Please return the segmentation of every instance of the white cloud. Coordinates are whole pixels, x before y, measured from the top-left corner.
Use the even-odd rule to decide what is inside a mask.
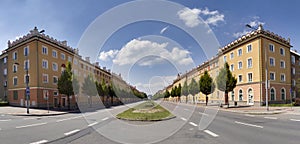
[[[242,37],[241,36],[245,35],[251,31],[249,30],[244,30],[241,32],[237,32],[232,35],[236,38]]]
[[[190,52],[186,50],[175,47],[170,51],[167,49],[168,43],[158,43],[147,40],[133,39],[124,46],[122,48],[118,53],[116,57],[113,61],[114,64],[123,65],[134,64],[136,63],[141,66],[149,66],[162,63],[164,60],[168,60],[178,65],[188,65],[193,63],[193,61],[189,54],[190,54]]]
[[[220,22],[224,22],[225,21],[224,18],[225,17],[224,14],[219,13],[219,11],[215,10],[214,11],[210,11],[206,6],[206,8],[201,10],[202,9],[193,8],[195,9],[190,9],[186,7],[178,12],[177,14],[181,20],[183,20],[185,23],[185,25],[192,28],[198,26],[201,22],[199,16],[202,15],[207,18],[203,22],[209,25],[211,25],[218,26],[216,25]]]
[[[162,34],[170,27],[168,26],[166,27],[164,27],[160,32],[160,34]]]
[[[256,29],[259,25],[260,24],[265,25],[265,22],[263,22],[259,20],[260,18],[259,16],[255,16],[251,18],[252,20],[244,25],[249,24],[252,28]],[[237,32],[232,35],[236,38],[237,38],[247,34],[247,33],[251,32],[251,29],[245,27],[243,31],[241,32]]]
[[[111,59],[115,58],[115,56],[120,52],[117,50],[110,50],[106,52],[104,51],[102,51],[99,56],[99,59],[103,61],[107,61]]]

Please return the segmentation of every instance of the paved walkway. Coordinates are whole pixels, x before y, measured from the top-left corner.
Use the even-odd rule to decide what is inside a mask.
[[[69,112],[56,111],[40,109],[29,109],[29,114],[27,114],[27,109],[22,107],[17,107],[7,106],[3,106],[5,107],[0,107],[0,113],[1,115],[5,114],[3,115],[8,115],[25,116],[44,116],[59,115],[66,114]]]

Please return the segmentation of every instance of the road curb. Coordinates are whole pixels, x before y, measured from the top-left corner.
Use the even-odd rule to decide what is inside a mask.
[[[267,112],[255,112],[241,111],[227,110],[221,109],[221,110],[229,112],[238,113],[243,114],[258,115],[272,115],[285,113],[288,111],[286,110],[279,111]]]
[[[70,112],[63,112],[61,113],[47,114],[5,114],[7,115],[20,116],[52,116],[63,115],[68,113]]]

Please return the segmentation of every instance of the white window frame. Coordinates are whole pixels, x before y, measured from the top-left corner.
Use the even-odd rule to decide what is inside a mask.
[[[247,68],[252,68],[253,66],[253,61],[252,57],[251,57],[247,59]],[[249,60],[251,60],[251,66],[249,66]]]
[[[270,42],[269,47],[269,51],[274,53],[275,51],[275,45],[271,43]],[[274,47],[273,48],[273,50],[270,49],[271,47],[270,46]]]
[[[52,70],[54,71],[58,71],[58,64],[54,62],[52,62]],[[54,69],[54,65],[56,65],[56,69]]]
[[[4,68],[3,71],[4,76],[8,75],[7,74],[7,68]]]
[[[276,101],[276,89],[273,87],[271,87],[270,90],[270,100],[272,100],[271,97],[271,91],[273,88],[274,92],[274,101]]]
[[[281,73],[280,76],[280,80],[281,82],[285,82],[286,81],[286,77],[284,73]],[[284,79],[282,81],[282,75]]]
[[[48,60],[43,59],[42,62],[42,68],[47,69],[48,69]],[[46,63],[46,67],[44,67],[44,61]]]
[[[26,59],[28,60],[24,60],[24,70],[29,70],[30,68],[30,60]],[[28,63],[27,67],[28,66],[26,69],[26,62]]]
[[[243,93],[243,89],[239,89],[238,93],[238,97],[239,101],[243,101]],[[240,97],[240,93],[241,95],[242,97]],[[240,92],[241,90],[241,94]],[[240,98],[241,98],[241,99],[240,100]]]
[[[18,52],[16,51],[14,51],[12,55],[12,59],[15,60],[19,59],[18,58]]]
[[[291,60],[292,64],[295,64],[296,60],[295,61],[295,56],[293,55],[291,55]]]
[[[286,90],[283,86],[280,90],[280,99],[282,100],[286,100]],[[282,93],[283,95],[282,90],[284,90],[284,99],[282,99]]]
[[[269,57],[269,65],[273,67],[276,65],[275,58],[273,57]],[[273,61],[273,66],[271,63],[271,58]]]
[[[28,56],[29,54],[29,46],[24,47],[24,51],[23,49],[24,53],[24,56]],[[26,52],[26,48],[27,50],[27,55]]]
[[[269,79],[273,81],[277,80],[276,79],[276,73],[271,71],[269,74]],[[274,79],[271,79],[271,72],[274,76]]]
[[[280,68],[285,68],[286,66],[285,65],[285,61],[284,60],[280,60]],[[283,62],[283,67],[282,65]]]
[[[57,91],[53,91],[53,96],[58,96],[59,94],[59,92]]]
[[[243,82],[243,78],[242,74],[239,74],[238,77],[238,82]],[[240,78],[241,75],[241,80]]]
[[[248,81],[249,82],[253,82],[253,74],[254,73],[251,72],[247,73],[247,77]],[[251,81],[250,81],[249,74],[251,74]]]
[[[252,44],[249,44],[245,47],[247,47],[247,53],[252,52],[253,48],[252,49]],[[249,52],[249,45],[251,49],[250,50]]]
[[[62,52],[60,56],[62,60],[65,60],[66,59],[66,55],[63,53]]]
[[[296,74],[295,67],[292,67],[292,74],[295,75]]]
[[[296,80],[293,79],[292,82],[292,86],[296,86]]]
[[[68,56],[68,61],[71,62],[72,62],[72,57],[70,56]]]
[[[58,56],[57,57],[58,52],[56,50],[52,50],[52,56],[53,58],[57,58]],[[55,54],[55,55],[54,56],[54,54]]]
[[[243,53],[242,48],[239,48],[237,51],[237,56],[242,56]],[[241,51],[241,54],[238,52]]]
[[[280,50],[280,55],[285,56],[285,49],[281,47]],[[283,54],[281,54],[281,50],[283,50]]]
[[[234,71],[234,64],[231,64],[230,66],[230,70],[233,71]]]
[[[42,74],[42,82],[45,83],[49,83],[49,75],[47,74]],[[47,78],[47,81],[44,81],[44,76],[48,77]]]
[[[223,61],[226,62],[227,60],[227,56],[223,56]]]
[[[13,77],[13,82],[12,82],[14,86],[17,86],[18,84],[18,77],[16,76]],[[15,84],[15,80],[16,78],[16,82]]]
[[[47,55],[48,55],[48,47],[44,46],[42,46],[42,54]],[[45,53],[44,51],[45,48]]]
[[[24,74],[24,83],[26,83],[26,74]],[[30,74],[28,74],[29,78],[29,83],[30,81]]]
[[[234,57],[234,52],[231,52],[230,55],[230,59],[233,59]]]
[[[58,76],[53,76],[52,81],[53,79],[53,84],[57,85],[56,84],[58,83]],[[54,78],[56,78],[57,82],[56,83],[54,82]]]
[[[7,62],[7,57],[4,57],[3,59],[3,63],[6,64]]]
[[[17,64],[13,64],[12,69],[13,73],[16,73],[18,70],[18,65]]]
[[[242,69],[243,65],[242,61],[238,61],[238,69]],[[240,64],[241,62],[241,66]]]

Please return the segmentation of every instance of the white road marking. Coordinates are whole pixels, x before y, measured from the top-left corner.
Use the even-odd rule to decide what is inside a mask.
[[[184,121],[186,121],[188,120],[182,117],[180,118]]]
[[[12,121],[10,120],[12,119],[7,119],[3,120],[0,120],[0,122]]]
[[[37,124],[26,125],[22,126],[18,126],[16,127],[17,129],[22,128],[30,127],[34,126],[38,126],[48,124],[46,123],[35,123]]]
[[[0,132],[2,130],[0,127]]]
[[[77,129],[66,133],[63,134],[66,135],[66,136],[80,131],[81,130]]]
[[[208,116],[208,114],[200,112],[198,113],[202,115]]]
[[[245,116],[251,117],[255,117],[255,115],[245,114]]]
[[[185,108],[184,110],[189,111],[189,110]]]
[[[263,118],[269,119],[273,119],[274,120],[279,118],[276,117],[265,117]]]
[[[95,122],[90,124],[89,123],[88,127],[93,126],[99,123],[97,122]]]
[[[108,117],[106,117],[101,120],[104,121],[110,118]]]
[[[204,130],[204,132],[214,137],[217,137],[220,136],[214,133],[209,130]]]
[[[75,116],[77,117],[72,117],[64,119],[57,120],[56,122],[60,122],[68,120],[70,120],[82,117],[83,116]]]
[[[195,128],[191,128],[188,130],[192,130],[191,131]]]
[[[235,121],[235,123],[243,125],[255,127],[259,128],[263,128],[263,126],[256,125],[252,124],[246,123]]]
[[[298,119],[290,119],[291,121],[295,121],[300,122],[300,120]]]
[[[3,113],[1,116],[5,116]]]
[[[49,142],[46,140],[42,140],[40,141],[29,143],[32,144],[41,144]]]
[[[40,117],[32,117],[28,118],[23,118],[23,120],[28,120],[42,118]]]
[[[190,122],[188,123],[196,127],[197,125],[198,127],[198,125],[192,122]]]

